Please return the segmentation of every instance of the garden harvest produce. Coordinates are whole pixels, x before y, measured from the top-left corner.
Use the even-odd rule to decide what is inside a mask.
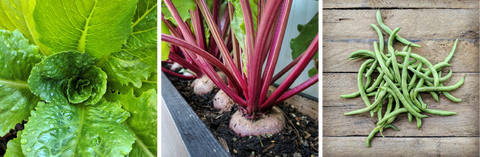
[[[288,20],[292,0],[274,0],[267,1],[263,0],[256,2],[245,0],[232,0],[226,1],[225,14],[229,15],[227,20],[223,21],[219,24],[215,3],[220,4],[219,1],[213,1],[213,11],[210,11],[209,6],[205,0],[195,0],[196,10],[191,12],[200,14],[202,18],[192,15],[192,21],[206,20],[207,29],[195,29],[204,26],[192,22],[195,36],[181,15],[186,13],[184,5],[174,5],[171,0],[165,0],[165,4],[182,33],[180,37],[180,33],[162,34],[162,40],[181,49],[185,56],[194,56],[191,62],[196,64],[207,77],[211,80],[240,108],[230,121],[230,128],[241,136],[269,134],[277,133],[283,129],[285,122],[282,113],[272,107],[276,104],[291,97],[319,81],[317,74],[299,85],[289,90],[288,89],[318,51],[318,34],[312,41],[304,53],[296,59],[280,72],[274,76],[274,71],[278,58]],[[268,87],[293,67],[292,71],[271,96],[267,98]],[[209,44],[214,43],[219,52],[220,57],[212,55],[212,51],[207,51],[203,42],[203,36],[208,32],[210,36]],[[227,76],[228,85],[216,74],[215,67]],[[223,28],[222,25],[231,25],[230,29]],[[169,27],[172,33],[173,29]],[[222,100],[222,102],[230,102]]]
[[[100,0],[93,1],[87,0],[51,1],[43,0],[2,0],[0,4],[0,82],[0,137],[4,136],[18,123],[27,122],[23,131],[17,132],[16,138],[8,142],[7,156],[156,156],[157,114],[156,92],[157,22],[157,2],[150,0],[126,0],[122,1]]]
[[[458,40],[456,40],[451,51],[444,61],[433,65],[425,58],[412,52],[411,46],[416,47],[421,47],[397,35],[400,29],[396,27],[393,31],[384,24],[379,9],[376,16],[378,22],[382,29],[390,35],[387,44],[387,54],[384,53],[383,35],[379,28],[373,24],[370,26],[378,33],[380,45],[373,41],[374,48],[374,52],[367,50],[358,50],[353,52],[349,57],[350,59],[365,58],[369,58],[361,66],[358,73],[358,92],[339,96],[343,98],[353,98],[360,95],[366,104],[365,108],[352,111],[345,113],[345,115],[351,115],[369,112],[372,117],[377,113],[378,119],[377,127],[373,129],[367,138],[366,143],[367,147],[370,147],[370,142],[374,135],[378,132],[382,133],[383,129],[390,127],[396,129],[391,123],[395,120],[396,116],[401,113],[407,113],[410,123],[414,116],[417,122],[417,128],[420,129],[422,122],[422,118],[429,117],[421,113],[424,112],[431,114],[446,116],[451,115],[456,115],[456,112],[437,110],[428,108],[428,103],[424,102],[418,92],[429,92],[436,101],[438,101],[438,96],[436,92],[441,92],[450,100],[456,102],[462,102],[448,92],[459,88],[464,82],[465,76],[459,81],[453,85],[445,86],[441,83],[447,80],[452,76],[452,70],[446,75],[442,77],[441,70],[447,66],[452,66],[448,63],[452,58],[454,54]],[[394,50],[392,45],[394,38],[406,45],[401,51]],[[386,110],[385,114],[382,114],[383,102],[387,102]],[[372,73],[376,71],[379,72],[378,78],[372,79]],[[370,103],[369,96],[374,97],[374,103]],[[396,62],[399,56],[403,62],[400,63]],[[367,81],[363,83],[364,76]]]

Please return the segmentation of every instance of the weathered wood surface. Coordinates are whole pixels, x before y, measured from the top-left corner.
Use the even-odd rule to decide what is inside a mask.
[[[479,120],[478,116],[479,110],[478,104],[479,100],[478,93],[479,85],[478,80],[480,79],[478,73],[468,73],[466,77],[464,85],[458,89],[449,93],[459,98],[462,98],[462,102],[458,103],[453,102],[447,99],[443,94],[439,94],[440,99],[437,103],[428,93],[422,94],[423,101],[429,101],[429,108],[456,112],[459,114],[452,116],[441,116],[424,113],[430,117],[422,119],[422,126],[418,131],[416,128],[416,121],[413,119],[411,125],[408,121],[406,113],[400,114],[392,124],[402,131],[396,131],[392,129],[386,129],[383,134],[386,136],[474,136],[478,137],[479,131]],[[340,82],[353,82],[356,78],[355,74],[328,74],[324,75],[324,93],[330,93],[324,95],[323,112],[323,136],[341,136],[364,135],[368,135],[372,129],[376,127],[378,120],[377,114],[371,118],[369,113],[347,116],[343,115],[343,113],[366,107],[360,97],[349,99],[344,99],[339,97],[340,94],[345,94],[345,91],[355,91],[359,88],[352,88],[354,85],[344,84]],[[444,83],[447,85],[452,84],[461,79],[464,75],[456,73],[449,81]],[[332,76],[333,75],[344,75],[342,77]],[[378,134],[375,136],[382,136]]]
[[[401,1],[366,1],[354,0],[350,1],[342,0],[337,1],[327,0],[323,2],[324,6],[323,17],[323,156],[479,156],[479,87],[480,74],[479,63],[479,1],[462,0],[458,1],[451,0]],[[358,91],[357,80],[358,69],[365,59],[347,60],[351,52],[361,49],[373,50],[373,41],[379,41],[376,32],[368,25],[373,24],[379,26],[376,20],[375,13],[380,5],[381,11],[385,24],[391,28],[402,27],[398,34],[422,46],[422,48],[412,48],[412,52],[416,53],[426,58],[433,64],[443,61],[450,51],[456,39],[459,39],[453,59],[449,62],[453,67],[446,67],[443,71],[453,70],[454,76],[443,84],[448,85],[456,83],[466,73],[465,84],[458,89],[449,93],[463,100],[459,104],[447,99],[443,94],[439,94],[440,98],[438,103],[427,93],[422,94],[423,101],[429,101],[429,108],[458,112],[455,116],[442,116],[426,114],[431,117],[422,119],[422,126],[418,131],[415,118],[409,124],[406,113],[400,114],[392,124],[402,131],[384,129],[385,139],[378,132],[372,143],[371,149],[365,146],[366,137],[376,125],[378,118],[376,114],[373,118],[367,113],[344,117],[343,113],[365,107],[363,100],[359,97],[351,99],[342,99],[339,95],[352,93]],[[393,42],[396,50],[402,49],[404,45],[398,42]],[[386,33],[382,31],[384,36],[385,44],[388,39]]]
[[[475,157],[478,156],[479,142],[478,138],[470,137],[449,137],[437,138],[433,137],[421,138],[412,138],[384,137],[386,138],[379,137],[373,139],[371,144],[374,145],[370,148],[365,148],[365,141],[366,137],[323,137],[323,156],[337,156],[346,157],[350,156],[354,157],[363,156],[375,157],[396,156],[415,157],[424,156],[428,157],[435,156]]]
[[[479,2],[475,0],[420,0],[422,1],[416,0],[401,0],[396,1],[390,0],[391,1],[379,0],[323,0],[323,9],[348,8],[377,8],[380,6],[383,8],[479,8]]]

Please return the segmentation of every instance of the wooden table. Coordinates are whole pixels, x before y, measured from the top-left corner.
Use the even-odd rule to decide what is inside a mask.
[[[323,5],[323,156],[479,156],[479,19],[479,0],[432,0],[416,1],[418,0],[377,2],[362,0],[324,0]],[[444,74],[451,68],[454,73],[453,77],[443,84],[448,85],[454,84],[466,73],[465,84],[450,94],[462,99],[461,104],[450,101],[441,93],[439,102],[434,101],[429,94],[422,94],[423,101],[430,101],[428,108],[458,112],[453,116],[441,116],[424,113],[430,117],[422,119],[422,126],[418,131],[415,119],[410,124],[405,113],[399,115],[392,124],[402,131],[387,129],[383,132],[384,138],[378,132],[371,142],[372,146],[368,149],[365,144],[366,139],[371,130],[376,127],[377,115],[370,117],[369,113],[344,117],[343,113],[365,107],[363,100],[359,97],[352,99],[343,99],[338,96],[358,91],[357,82],[357,72],[365,59],[347,60],[350,53],[359,49],[373,50],[373,41],[378,41],[378,35],[368,24],[378,24],[375,17],[378,7],[380,7],[384,23],[392,29],[402,27],[398,34],[405,38],[422,46],[422,48],[412,48],[413,52],[425,57],[433,64],[443,61],[450,51],[455,39],[459,39],[455,54],[450,63],[452,67],[444,68]],[[394,46],[396,50],[403,48],[403,44],[396,42]],[[388,35],[383,32],[386,41]]]

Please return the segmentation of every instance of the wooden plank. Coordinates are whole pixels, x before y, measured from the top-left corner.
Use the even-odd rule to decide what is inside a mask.
[[[358,157],[364,156],[373,157],[380,156],[378,157],[389,156],[410,156],[414,157],[421,156],[479,156],[479,137],[453,137],[431,138],[396,138],[392,137],[380,138],[375,138],[372,140],[371,147],[367,148],[365,144],[366,137],[323,137],[323,156],[353,156]]]
[[[174,122],[182,139],[187,150],[190,156],[229,156],[229,155],[222,146],[219,142],[205,125],[198,117],[196,113],[195,113],[168,79],[162,71],[161,82],[162,90],[161,95]]]
[[[477,39],[479,36],[478,30],[479,30],[479,9],[406,9],[396,10],[381,10],[384,23],[393,30],[395,27],[402,27],[398,34],[405,38],[410,40],[429,39]],[[323,39],[378,39],[376,32],[370,27],[370,23],[379,26],[376,20],[376,9],[370,10],[323,10]]]
[[[393,123],[391,124],[402,131],[397,131],[390,128],[383,131],[383,136],[398,136],[402,137],[407,136],[459,136],[463,137],[467,136],[478,137],[479,131],[478,123],[479,123],[478,111],[478,106],[465,106],[457,104],[453,104],[449,105],[444,105],[436,107],[430,107],[433,109],[445,110],[457,112],[457,115],[449,116],[444,116],[434,115],[426,113],[421,113],[430,116],[422,119],[422,126],[418,130],[415,118],[409,123],[406,113],[399,114]],[[356,107],[351,106],[347,107],[323,107],[323,136],[350,136],[359,135],[368,136],[371,131],[375,128],[378,121],[377,113],[374,117],[370,117],[370,113],[364,113],[356,115],[348,116],[343,115],[343,113],[354,110],[359,109],[364,107]],[[381,134],[377,132],[376,137],[381,137]]]
[[[358,0],[323,0],[323,9],[331,9],[340,8],[344,9],[349,8],[371,8],[375,9],[379,7],[382,8],[479,8],[479,2],[470,0],[424,0],[420,1],[416,0],[391,1],[386,1]]]
[[[319,105],[318,101],[314,101],[298,95],[296,95],[284,101],[284,102],[289,105],[294,105],[297,109],[300,112],[316,120],[318,120],[318,109]],[[267,93],[267,97],[271,95],[276,89],[277,88],[273,86],[269,86],[269,90]]]
[[[415,119],[410,125],[405,113],[400,115],[392,124],[402,131],[395,131],[391,129],[385,130],[384,135],[387,136],[478,136],[479,132],[479,118],[478,114],[479,110],[478,104],[479,100],[479,81],[479,73],[469,73],[466,77],[464,85],[450,93],[461,99],[462,97],[462,102],[458,103],[453,102],[445,98],[443,94],[439,94],[441,98],[439,102],[434,101],[429,94],[421,94],[425,101],[429,101],[429,108],[456,112],[459,114],[452,116],[442,116],[427,114],[430,117],[422,119],[422,127],[417,131]],[[340,136],[363,135],[368,135],[375,126],[378,121],[377,115],[370,117],[369,113],[364,113],[356,115],[348,116],[343,115],[343,113],[366,107],[363,101],[360,97],[352,99],[347,99],[339,98],[339,94],[345,91],[353,91],[357,90],[355,82],[355,90],[346,89],[346,85],[339,82],[354,82],[341,80],[345,78],[351,80],[356,77],[355,74],[329,73],[324,74],[323,132],[324,136]],[[461,79],[463,75],[456,73],[446,84],[452,84]]]
[[[171,114],[169,113],[164,100],[163,101],[163,97],[160,97],[161,115],[160,113],[161,119],[161,124],[162,128],[161,133],[161,143],[162,155],[160,156],[180,157],[184,156],[188,156],[188,153],[186,148],[175,124],[173,121]]]
[[[359,67],[366,59],[347,60],[350,54],[355,51],[360,49],[364,49],[373,51],[373,40],[378,42],[378,38],[376,39],[368,39],[346,40],[323,40],[323,72],[358,72]],[[458,41],[455,53],[452,59],[449,63],[453,66],[445,69],[451,69],[455,72],[479,72],[479,39],[462,39]],[[454,39],[435,39],[431,40],[423,40],[415,42],[423,47],[421,48],[412,48],[412,52],[424,57],[434,64],[444,61],[445,57],[450,53],[455,41]],[[394,50],[402,50],[405,45],[397,42],[394,46]]]
[[[358,91],[357,78],[357,74],[353,73],[323,73],[323,107],[330,106],[336,107],[351,106],[356,106],[361,107],[365,106],[364,102],[360,97],[349,99],[340,98],[339,95],[352,93]],[[479,98],[479,86],[480,74],[476,73],[467,73],[464,84],[456,90],[449,92],[454,96],[462,99],[461,106],[469,105],[478,106]],[[452,77],[443,84],[446,85],[450,85],[455,83],[463,77],[464,73],[454,73]],[[433,100],[429,94],[422,94],[422,97],[425,102],[428,100],[431,102],[430,107],[434,107],[436,102]],[[444,105],[443,103],[447,103],[446,105],[452,103],[451,101],[445,98],[443,94],[439,94],[440,100],[440,105]]]

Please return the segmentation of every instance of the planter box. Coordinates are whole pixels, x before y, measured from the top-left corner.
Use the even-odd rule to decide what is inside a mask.
[[[161,78],[161,90],[162,90],[160,99],[161,109],[161,124],[162,128],[161,133],[162,137],[161,142],[162,156],[170,156],[168,157],[178,156],[182,157],[189,156],[204,156],[213,157],[220,156],[218,157],[230,156],[210,131],[191,108],[162,71]]]
[[[166,76],[163,72],[161,75],[161,90],[162,90],[160,99],[161,109],[161,131],[162,137],[161,142],[162,156],[207,156],[211,157],[220,156],[230,156],[230,155],[206,126],[192,109]],[[318,120],[318,101],[312,100],[312,98],[296,95],[284,101],[287,105],[294,105],[298,110],[300,112],[311,117],[316,120]],[[270,86],[269,93],[270,94],[276,89],[274,86]]]

